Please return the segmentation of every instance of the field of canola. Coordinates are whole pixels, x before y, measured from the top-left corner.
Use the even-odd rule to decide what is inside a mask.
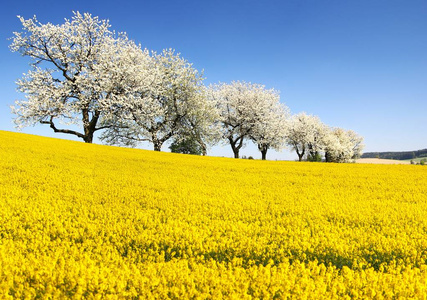
[[[0,298],[55,299],[65,298],[112,299],[254,299],[403,299],[408,298],[427,299],[427,167],[406,165],[367,165],[254,161],[184,155],[102,146],[0,131]]]

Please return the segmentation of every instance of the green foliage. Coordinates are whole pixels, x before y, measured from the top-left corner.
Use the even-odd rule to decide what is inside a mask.
[[[427,156],[427,149],[423,149],[421,150],[414,151],[392,152],[369,152],[365,153],[360,157],[363,158],[374,158],[387,159],[404,160],[408,160]]]
[[[312,162],[321,162],[322,160],[322,158],[319,152],[315,152],[314,154],[308,154],[307,157],[307,161]]]
[[[203,149],[201,145],[192,137],[187,137],[187,138],[180,140],[175,139],[169,148],[173,154],[174,153],[190,154],[197,155],[202,155],[203,151]]]

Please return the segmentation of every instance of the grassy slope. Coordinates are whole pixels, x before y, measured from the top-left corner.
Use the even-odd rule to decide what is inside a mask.
[[[425,159],[423,160],[427,160],[427,157],[420,157],[416,158],[407,160],[403,160],[408,162],[412,161],[417,162],[419,163],[421,160]]]
[[[387,159],[369,158],[361,158],[356,160],[356,163],[375,164],[408,164],[410,163],[404,160],[395,160]]]
[[[0,295],[18,297],[90,297],[94,295],[128,297],[139,295],[143,298],[204,298],[285,297],[341,298],[345,296],[371,298],[376,294],[415,297],[426,293],[427,208],[425,186],[427,169],[415,166],[391,166],[257,161],[191,156],[87,144],[0,131],[0,276]]]

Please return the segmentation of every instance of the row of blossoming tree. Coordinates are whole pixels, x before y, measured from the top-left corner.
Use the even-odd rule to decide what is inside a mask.
[[[262,85],[238,81],[205,86],[202,75],[188,62],[172,50],[165,50],[161,53],[149,51],[128,38],[126,34],[111,32],[109,22],[87,14],[75,12],[73,17],[62,25],[42,24],[34,17],[30,19],[19,18],[23,26],[23,31],[14,33],[11,50],[32,58],[32,69],[21,79],[17,81],[18,89],[26,95],[26,99],[17,101],[12,108],[17,126],[22,127],[40,123],[48,125],[55,132],[74,135],[91,144],[95,132],[102,130],[100,139],[107,144],[134,146],[143,141],[152,143],[155,150],[160,151],[164,143],[173,140],[193,139],[200,144],[205,155],[209,146],[223,142],[230,145],[236,158],[247,140],[256,143],[264,160],[269,149],[279,150],[287,146],[293,147],[300,159],[318,160],[322,153],[327,161],[345,162],[359,155],[362,149],[362,138],[353,132],[326,126],[316,117],[302,113],[292,116],[287,107],[280,102],[279,93],[273,89],[268,90]]]

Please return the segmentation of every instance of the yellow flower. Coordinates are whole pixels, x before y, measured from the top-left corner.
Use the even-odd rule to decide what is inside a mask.
[[[407,165],[320,164],[240,160],[191,156],[87,144],[0,131],[0,280],[0,298],[35,298],[114,299],[138,297],[145,299],[191,298],[198,299],[288,299],[400,299],[409,298],[424,299],[427,292],[427,199],[425,189],[426,168]]]

